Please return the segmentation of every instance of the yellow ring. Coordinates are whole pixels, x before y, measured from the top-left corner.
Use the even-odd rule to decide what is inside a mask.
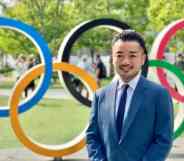
[[[44,66],[42,65],[38,65],[33,68],[27,73],[25,75],[16,85],[13,92],[9,102],[10,108],[10,113],[11,125],[17,137],[20,141],[22,143],[28,148],[34,152],[45,156],[56,157],[65,156],[63,155],[68,155],[77,151],[78,151],[85,146],[85,139],[84,130],[78,137],[71,141],[71,145],[68,144],[64,147],[60,148],[52,147],[38,143],[32,140],[27,136],[25,134],[20,125],[18,117],[18,106],[20,98],[22,92],[28,84],[39,76],[44,72]],[[53,69],[56,70],[60,70],[74,74],[78,75],[78,76],[88,84],[92,91],[94,91],[98,88],[96,82],[93,77],[92,77],[84,70],[71,64],[60,62],[56,62],[54,63],[53,64]]]

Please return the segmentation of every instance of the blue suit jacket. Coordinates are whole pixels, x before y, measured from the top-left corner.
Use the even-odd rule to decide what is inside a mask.
[[[166,158],[171,148],[172,144],[173,122],[173,107],[171,98],[166,89],[161,86],[154,83],[148,80],[141,76],[133,95],[128,114],[122,129],[122,133],[120,141],[118,140],[116,127],[115,116],[115,95],[116,91],[117,81],[113,82],[105,88],[98,90],[95,94],[94,99],[92,105],[91,115],[90,119],[89,126],[86,133],[86,140],[88,152],[90,160],[95,161],[164,161]]]

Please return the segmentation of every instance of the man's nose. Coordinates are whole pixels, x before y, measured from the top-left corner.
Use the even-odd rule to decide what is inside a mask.
[[[126,65],[130,63],[130,61],[128,57],[124,57],[121,61],[122,66],[123,65]]]

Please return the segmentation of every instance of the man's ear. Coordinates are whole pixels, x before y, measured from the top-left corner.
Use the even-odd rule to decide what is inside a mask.
[[[144,65],[146,61],[147,55],[143,53],[142,57],[143,55],[142,63],[142,67]]]

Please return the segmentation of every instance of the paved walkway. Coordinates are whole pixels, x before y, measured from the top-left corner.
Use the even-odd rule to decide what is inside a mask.
[[[53,158],[45,157],[38,155],[26,149],[9,149],[7,150],[0,150],[0,161],[49,161],[53,160]],[[174,143],[174,145],[168,158],[167,161],[184,161],[184,138],[179,138],[181,139],[177,139]],[[76,153],[69,156],[64,157],[63,160],[70,161],[88,161],[87,156],[86,148],[85,148],[80,151]]]
[[[65,99],[69,99],[71,98],[70,94],[63,89],[49,89],[44,96],[44,98],[49,98],[53,99],[51,98],[56,99],[62,99],[60,98]],[[0,96],[10,96],[12,92],[12,90],[10,89],[0,89]]]

